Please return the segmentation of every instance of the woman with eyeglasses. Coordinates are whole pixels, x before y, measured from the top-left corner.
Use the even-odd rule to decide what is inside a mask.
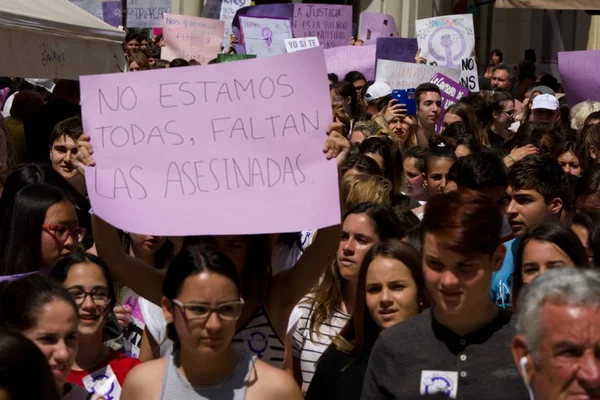
[[[501,149],[504,143],[510,134],[509,129],[513,122],[516,115],[516,111],[514,98],[512,94],[508,92],[493,92],[488,99],[493,111],[493,120],[486,129],[486,131],[489,141],[489,145],[492,149],[497,150]]]
[[[78,219],[74,206],[67,198],[64,193],[55,187],[45,184],[36,183],[27,186],[17,192],[4,218],[0,223],[0,281],[16,279],[24,275],[39,272],[48,275],[53,267],[63,258],[74,252],[85,236],[86,229],[78,226]]]
[[[231,344],[236,331],[236,324],[242,313],[244,302],[241,296],[241,282],[236,266],[227,256],[204,245],[193,245],[185,248],[176,256],[168,268],[163,285],[162,309],[168,324],[167,329],[169,338],[174,342],[173,352],[163,358],[146,362],[132,370],[126,380],[121,397],[128,400],[147,399],[230,399],[235,400],[302,399],[299,389],[290,375],[270,365],[247,352],[234,349]]]
[[[105,346],[103,342],[104,326],[115,304],[114,284],[109,271],[100,258],[93,255],[80,252],[76,252],[62,259],[52,271],[51,276],[61,282],[72,297],[76,305],[79,318],[77,334],[80,347],[71,370],[66,381],[86,388],[89,392],[118,399],[125,378],[131,369],[140,363],[137,359],[127,357]],[[112,383],[103,385],[108,379]]]

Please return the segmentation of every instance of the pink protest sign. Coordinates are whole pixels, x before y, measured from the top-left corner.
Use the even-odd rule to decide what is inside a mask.
[[[368,45],[364,46],[349,46],[330,48],[325,50],[325,55],[328,73],[335,73],[341,80],[349,71],[359,71],[365,76],[367,80],[375,80],[375,74],[376,50],[376,45]]]
[[[213,234],[251,234],[298,231],[329,226],[340,222],[337,171],[335,160],[327,161],[322,152],[326,129],[332,118],[323,49],[319,47],[281,56],[204,66],[80,77],[84,129],[92,138],[96,167],[85,169],[88,191],[95,214],[117,227],[130,232],[170,236]]]
[[[388,14],[367,12],[361,12],[359,38],[369,44],[375,44],[377,38],[398,38],[399,34],[394,17]]]
[[[307,37],[318,37],[320,43],[325,49],[334,47],[345,46],[349,44],[352,36],[352,6],[346,5],[312,4],[306,4],[294,3],[293,27],[294,37],[298,38]]]
[[[161,51],[161,58],[171,61],[176,58],[182,58],[186,60],[194,59],[201,64],[206,64],[213,59],[215,59],[220,51],[221,44],[224,32],[224,22],[211,19],[172,14],[165,14],[163,27],[164,41],[165,45]]]

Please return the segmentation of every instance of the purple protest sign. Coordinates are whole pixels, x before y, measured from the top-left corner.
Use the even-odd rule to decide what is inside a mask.
[[[386,38],[399,37],[399,34],[395,20],[391,15],[380,13],[362,12],[360,18],[361,21],[360,26],[359,38],[367,44],[375,43],[376,38]],[[406,60],[398,60],[402,62]]]
[[[463,97],[469,94],[469,90],[455,81],[440,73],[437,73],[430,82],[435,84],[440,88],[442,100],[442,106],[438,121],[436,124],[436,132],[441,133],[442,124],[446,110],[448,107],[457,102]]]
[[[233,21],[233,32],[239,37],[240,28],[239,17],[244,16],[262,17],[284,19],[291,18],[293,35],[295,38],[310,37],[318,37],[320,45],[325,48],[345,46],[349,44],[352,34],[352,7],[343,5],[313,4],[283,4],[261,5],[243,8],[237,11],[236,16]]]
[[[362,73],[367,80],[375,80],[375,45],[370,45],[366,46],[348,46],[325,49],[325,58],[328,73],[335,73],[341,81],[347,73],[353,71],[358,71]]]
[[[564,89],[568,103],[570,107],[585,100],[592,100],[596,101],[600,100],[600,50],[589,50],[586,51],[559,52],[558,55],[559,68],[562,85]]]
[[[103,1],[102,6],[103,20],[108,24],[117,27],[123,25],[122,18],[122,5],[120,1]]]
[[[405,62],[414,63],[416,54],[418,49],[417,39],[411,38],[377,38],[376,43],[376,56],[377,60],[381,59]]]

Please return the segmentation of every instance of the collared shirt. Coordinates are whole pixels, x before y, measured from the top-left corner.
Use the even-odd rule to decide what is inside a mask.
[[[495,318],[486,325],[464,336],[457,335],[435,320],[431,310],[427,310],[418,316],[387,329],[380,334],[371,354],[363,386],[362,400],[384,399],[400,399],[414,397],[420,394],[446,393],[450,398],[481,400],[481,399],[512,400],[528,399],[528,393],[523,383],[512,358],[510,347],[514,332],[514,324],[508,311],[499,310]]]

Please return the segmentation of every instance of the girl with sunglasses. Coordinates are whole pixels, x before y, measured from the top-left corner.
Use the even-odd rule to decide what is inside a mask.
[[[235,350],[231,343],[236,331],[236,324],[242,313],[244,302],[241,296],[242,286],[235,264],[225,255],[204,245],[192,245],[183,249],[174,259],[167,270],[163,286],[162,308],[168,324],[167,333],[174,344],[172,353],[160,359],[145,362],[130,372],[123,388],[122,399],[219,399],[226,398],[238,400],[271,399],[302,399],[299,389],[289,374],[267,364],[248,352]]]
[[[60,281],[72,297],[76,305],[79,318],[77,333],[80,349],[76,356],[72,369],[68,376],[67,381],[86,388],[89,392],[118,400],[125,378],[131,369],[140,363],[137,359],[127,357],[105,346],[103,342],[104,327],[115,304],[114,284],[109,271],[100,258],[93,255],[80,252],[76,252],[62,259],[53,270],[51,276]]]
[[[0,281],[16,279],[26,274],[40,272],[47,275],[54,266],[63,258],[74,252],[85,237],[86,229],[78,226],[78,218],[74,207],[61,190],[46,184],[36,183],[26,186],[17,192],[4,218],[0,223]]]

